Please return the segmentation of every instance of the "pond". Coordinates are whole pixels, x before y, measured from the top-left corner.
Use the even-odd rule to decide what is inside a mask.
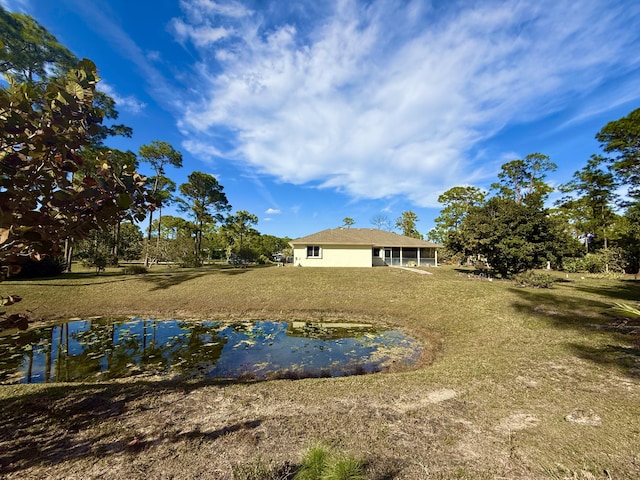
[[[216,321],[187,321],[132,318],[118,321],[99,319],[76,320],[21,332],[4,332],[0,337],[0,384],[58,382],[97,381],[136,376],[161,378],[272,379],[354,375],[385,371],[394,366],[410,366],[416,363],[420,355],[420,344],[400,331],[377,328],[367,324],[266,321],[227,323]]]

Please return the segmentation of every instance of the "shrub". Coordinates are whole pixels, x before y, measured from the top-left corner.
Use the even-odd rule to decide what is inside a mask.
[[[624,253],[620,248],[615,248],[604,249],[594,253],[589,253],[582,257],[564,258],[562,262],[563,270],[570,273],[603,273],[607,272],[620,273],[624,273],[627,263]]]
[[[123,273],[126,275],[133,275],[144,274],[148,273],[148,268],[143,265],[128,265],[123,268]]]
[[[30,259],[21,265],[21,269],[19,273],[12,275],[13,277],[20,278],[54,277],[60,275],[65,270],[66,265],[63,257],[59,257],[45,256],[42,260],[38,261]]]
[[[515,275],[514,280],[521,286],[525,287],[544,288],[551,288],[554,282],[554,278],[552,275],[545,273],[539,273],[531,270]]]
[[[584,257],[566,257],[568,258],[563,258],[562,263],[562,268],[565,272],[572,273],[577,273],[586,272],[586,265]]]
[[[185,255],[181,259],[180,264],[179,264],[181,268],[190,268],[201,267],[203,264],[202,260],[198,254],[194,253],[190,253]]]

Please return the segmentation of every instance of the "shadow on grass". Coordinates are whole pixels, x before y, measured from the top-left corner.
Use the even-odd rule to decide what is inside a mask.
[[[0,473],[16,473],[28,468],[49,467],[76,459],[97,459],[123,452],[134,454],[161,444],[194,440],[200,443],[214,441],[224,435],[243,430],[251,430],[261,425],[262,421],[258,419],[230,424],[214,430],[202,432],[196,428],[186,431],[178,424],[173,432],[164,430],[155,437],[148,438],[140,432],[148,425],[134,425],[126,428],[118,428],[121,417],[132,418],[136,411],[148,410],[148,405],[137,401],[172,393],[183,393],[186,397],[192,390],[205,386],[204,382],[136,382],[123,384],[54,385],[0,400]],[[221,389],[226,383],[216,383]],[[217,385],[207,381],[206,385]]]
[[[619,280],[617,283],[613,284],[593,286],[592,285],[584,284],[575,286],[576,290],[608,297],[614,302],[640,302],[640,281],[632,280]]]
[[[250,268],[244,268],[222,267],[212,268],[207,266],[196,269],[181,270],[173,272],[152,273],[136,276],[146,282],[154,285],[151,289],[151,291],[167,289],[185,282],[208,275],[224,275],[233,276],[242,274],[247,272]]]
[[[4,283],[7,284],[27,284],[31,286],[46,286],[67,287],[88,286],[130,281],[137,277],[130,275],[125,275],[121,272],[104,272],[99,275],[89,272],[71,272],[52,277],[28,278],[23,279],[19,278],[12,278]]]
[[[640,378],[640,319],[633,319],[617,316],[610,309],[614,302],[636,300],[638,288],[634,282],[622,282],[618,285],[610,285],[603,288],[579,285],[569,288],[601,296],[605,299],[587,299],[583,297],[571,296],[553,289],[547,290],[516,288],[509,289],[521,299],[513,305],[516,310],[543,318],[554,328],[570,329],[583,333],[600,334],[602,339],[597,345],[575,342],[567,344],[568,349],[579,357],[601,365],[617,368],[634,378]]]
[[[171,271],[154,272],[153,270],[146,274],[130,275],[115,271],[104,272],[99,275],[88,272],[66,273],[61,276],[32,279],[15,279],[5,282],[5,286],[12,283],[19,284],[23,283],[32,286],[40,286],[71,287],[100,285],[131,281],[140,279],[155,285],[152,290],[166,289],[206,275],[219,274],[232,276],[242,274],[256,267],[241,268],[229,266],[219,266],[215,265],[188,269],[178,269]]]

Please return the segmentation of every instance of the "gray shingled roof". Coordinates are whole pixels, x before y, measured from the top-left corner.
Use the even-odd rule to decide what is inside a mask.
[[[289,242],[292,246],[299,245],[363,245],[381,247],[428,247],[437,248],[441,246],[431,242],[421,240],[374,228],[338,228],[324,230],[320,232],[293,240]]]

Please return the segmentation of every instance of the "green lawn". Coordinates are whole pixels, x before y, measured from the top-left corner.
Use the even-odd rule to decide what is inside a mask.
[[[79,272],[58,278],[3,282],[3,294],[17,294],[25,298],[19,306],[46,320],[88,316],[205,319],[321,319],[325,321],[369,321],[399,327],[425,343],[422,366],[411,371],[343,378],[234,383],[194,381],[170,382],[131,380],[117,383],[0,387],[0,403],[3,413],[0,435],[0,471],[12,478],[289,478],[309,447],[322,443],[366,462],[367,478],[524,478],[640,478],[640,344],[638,323],[625,322],[606,313],[611,303],[640,301],[640,283],[629,279],[612,280],[561,274],[553,289],[522,289],[509,282],[480,280],[452,267],[430,268],[431,276],[395,269],[230,268],[211,266],[200,269],[152,269],[148,275],[124,276],[117,269],[100,275]]]

